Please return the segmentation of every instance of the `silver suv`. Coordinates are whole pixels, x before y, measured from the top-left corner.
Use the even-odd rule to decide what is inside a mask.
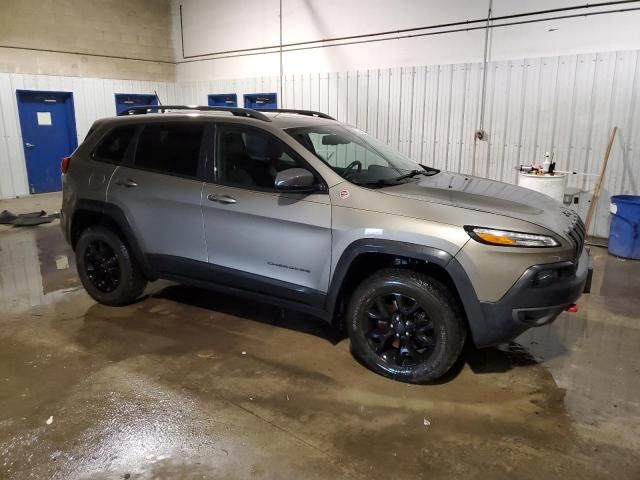
[[[507,342],[529,328],[551,322],[589,289],[592,267],[584,246],[584,225],[575,213],[545,195],[500,182],[441,171],[416,163],[361,131],[318,112],[286,110],[263,111],[218,107],[157,106],[132,108],[120,116],[96,121],[82,145],[63,164],[62,228],[76,254],[78,273],[87,292],[98,302],[109,305],[127,305],[141,295],[147,282],[161,278],[271,302],[316,316],[348,330],[353,353],[373,371],[406,382],[430,382],[444,375],[459,357],[467,337],[479,348]]]

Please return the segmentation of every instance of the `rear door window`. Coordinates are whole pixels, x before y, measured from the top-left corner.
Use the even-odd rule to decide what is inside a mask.
[[[134,162],[134,167],[179,176],[197,178],[199,166],[200,153],[204,130],[204,124],[186,123],[163,124],[145,124],[139,137]]]
[[[137,125],[128,125],[114,128],[102,139],[97,147],[94,151],[92,157],[97,160],[106,162],[119,164],[122,163],[124,156],[131,141],[135,134],[138,127]]]

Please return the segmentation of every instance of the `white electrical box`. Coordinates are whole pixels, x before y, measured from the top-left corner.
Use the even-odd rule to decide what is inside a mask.
[[[564,199],[563,201],[564,205],[576,211],[580,217],[585,221],[591,200],[591,194],[592,193],[575,188],[567,188],[564,194]]]

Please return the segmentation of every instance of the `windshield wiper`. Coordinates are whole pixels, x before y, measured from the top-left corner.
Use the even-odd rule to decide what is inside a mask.
[[[412,170],[409,172],[400,176],[397,177],[393,180],[398,181],[400,181],[405,179],[414,177],[414,176],[427,173],[423,170],[419,170],[415,169],[417,170]]]
[[[433,176],[441,171],[430,167],[422,166],[423,170],[414,169],[405,174],[402,175],[395,178],[389,178],[381,179],[373,181],[359,181],[355,179],[349,179],[349,181],[358,185],[370,187],[378,187],[392,186],[399,185],[401,181],[415,176],[421,174],[427,176]]]
[[[399,181],[416,176],[421,174],[427,176],[432,176],[440,172],[440,170],[429,167],[422,166],[423,170],[419,170],[415,169],[394,179],[395,181]]]
[[[366,182],[362,182],[354,180],[348,180],[360,186],[371,187],[375,187],[394,186],[399,184],[393,179],[382,179],[374,181]]]

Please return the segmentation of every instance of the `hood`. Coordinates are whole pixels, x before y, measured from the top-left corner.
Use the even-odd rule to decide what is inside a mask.
[[[421,175],[413,181],[404,184],[379,190],[387,194],[429,202],[505,216],[535,224],[563,236],[577,220],[577,214],[550,197],[532,190],[505,183],[467,175],[444,172],[428,177]]]

